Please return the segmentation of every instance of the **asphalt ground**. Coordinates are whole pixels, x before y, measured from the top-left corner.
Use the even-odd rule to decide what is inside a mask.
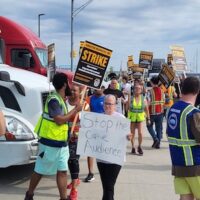
[[[180,198],[174,193],[173,182],[173,178],[171,175],[171,164],[170,160],[167,140],[164,134],[160,149],[153,149],[151,146],[153,142],[146,128],[144,128],[144,138],[143,145],[144,155],[142,156],[131,154],[131,144],[129,143],[127,147],[126,162],[122,168],[118,177],[115,187],[115,200],[174,200]],[[0,169],[0,200],[23,200],[29,183],[30,178],[35,164],[30,164],[32,165],[16,166],[3,169]],[[94,171],[95,179],[93,182],[87,183],[82,182],[78,188],[78,200],[101,200],[102,196],[102,188],[99,174],[95,163]],[[48,177],[43,177],[35,192],[35,200],[48,200],[46,199],[54,200],[59,199],[58,188],[57,190],[55,176],[50,176]],[[86,158],[80,158],[80,179],[83,180],[87,175],[88,171]]]

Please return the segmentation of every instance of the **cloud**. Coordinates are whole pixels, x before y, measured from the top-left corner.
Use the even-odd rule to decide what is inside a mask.
[[[78,52],[79,48],[79,42],[83,40],[88,40],[106,47],[113,50],[113,55],[109,64],[118,68],[121,63],[126,67],[127,56],[133,54],[137,63],[140,50],[148,50],[154,52],[154,57],[166,59],[167,53],[171,52],[168,45],[177,44],[184,46],[185,48],[188,61],[194,65],[193,55],[196,55],[196,51],[199,47],[200,40],[199,36],[200,30],[200,23],[198,19],[200,18],[200,2],[197,0],[170,0],[166,1],[154,0],[123,0],[125,1],[117,0],[94,0],[74,18],[74,47]],[[57,0],[27,1],[21,0],[16,3],[14,0],[1,0],[0,7],[0,11],[1,15],[8,17],[28,27],[37,33],[38,26],[37,22],[39,13],[46,13],[41,18],[41,39],[47,44],[54,42],[56,43],[56,56],[58,65],[65,65],[70,64],[70,23],[71,1]],[[74,9],[78,8],[86,2],[86,0],[74,0]],[[78,59],[74,59],[76,64]]]

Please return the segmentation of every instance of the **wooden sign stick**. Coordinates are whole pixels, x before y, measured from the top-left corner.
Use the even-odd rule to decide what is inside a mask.
[[[76,113],[72,126],[71,130],[71,134],[72,136],[75,126],[75,125],[77,121],[79,114],[79,113],[80,112]],[[86,92],[87,86],[84,86],[84,88],[82,92],[81,97],[80,103],[82,104],[84,100],[84,97]]]

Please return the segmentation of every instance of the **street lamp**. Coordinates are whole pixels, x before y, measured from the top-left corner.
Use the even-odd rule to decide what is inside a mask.
[[[74,17],[80,12],[89,4],[94,0],[89,0],[84,4],[78,8],[74,10],[74,0],[71,0],[71,51],[70,55],[71,59],[71,71],[73,71],[73,50],[74,52],[73,45],[73,25]]]
[[[73,52],[73,26],[74,14],[73,16],[74,8],[74,0],[71,0],[71,51],[70,55],[71,59],[71,71],[73,71],[73,54],[72,56]]]
[[[40,38],[40,17],[46,14],[40,13],[42,14],[38,14],[38,35]]]

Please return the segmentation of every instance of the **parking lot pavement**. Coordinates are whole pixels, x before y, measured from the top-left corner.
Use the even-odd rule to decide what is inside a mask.
[[[160,149],[151,149],[152,140],[146,131],[143,144],[144,156],[135,155],[131,154],[131,145],[129,144],[127,148],[127,156],[125,165],[123,166],[116,183],[115,190],[115,200],[121,200],[125,199],[128,200],[166,200],[174,200],[179,198],[174,194],[173,183],[173,178],[171,175],[171,166],[168,148],[168,143],[166,137],[164,136]],[[79,191],[79,199],[86,199],[90,200],[94,199],[101,200],[102,191],[100,179],[97,169],[95,167],[95,181],[91,183],[81,183]],[[82,173],[81,178],[85,177],[87,173],[87,165],[85,160],[81,159],[81,168]]]
[[[165,200],[175,200],[179,198],[174,194],[173,183],[173,178],[170,170],[171,166],[166,136],[165,134],[160,149],[151,149],[152,141],[146,129],[145,130],[143,145],[144,155],[142,156],[135,155],[128,153],[131,151],[131,147],[130,143],[128,144],[126,162],[122,168],[117,180],[115,188],[115,200]],[[5,169],[0,169],[0,199],[9,200],[13,199],[17,200],[21,200],[24,198],[24,194],[28,186],[30,177],[33,170],[34,165],[27,166],[22,166],[12,167]],[[94,170],[95,176],[95,180],[90,183],[81,182],[79,189],[79,200],[101,200],[102,192],[101,183],[96,164]],[[54,200],[59,199],[58,191],[56,185],[55,176],[51,177],[44,177],[38,186],[35,193],[35,200],[48,200],[46,199]],[[86,177],[88,172],[86,158],[81,158],[80,163],[81,170],[80,171],[80,177],[82,181]]]

